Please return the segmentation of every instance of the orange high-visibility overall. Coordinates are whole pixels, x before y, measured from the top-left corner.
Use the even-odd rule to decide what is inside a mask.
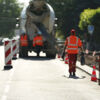
[[[43,46],[43,40],[42,36],[36,36],[35,38],[34,36],[33,43],[33,47],[38,46]]]
[[[79,49],[77,48],[82,46],[82,42],[81,42],[80,38],[77,37],[73,35],[69,36],[67,39],[66,37],[65,46],[67,46],[66,50],[68,54],[69,62],[69,72],[76,72],[76,67],[77,55],[79,51]]]
[[[20,44],[23,48],[24,47],[28,46],[28,41],[26,33],[25,35],[21,35],[20,38]]]
[[[43,46],[43,37],[41,35],[37,35],[39,36],[34,37],[33,42],[33,46],[36,50],[37,54],[38,57],[39,55],[39,54]]]

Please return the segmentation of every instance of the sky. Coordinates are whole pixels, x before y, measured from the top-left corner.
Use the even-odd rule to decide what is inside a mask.
[[[26,6],[30,0],[18,0],[19,3],[24,3]]]

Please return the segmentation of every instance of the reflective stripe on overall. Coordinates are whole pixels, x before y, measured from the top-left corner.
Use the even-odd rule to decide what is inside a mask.
[[[43,42],[42,37],[35,37],[33,40],[33,46],[34,46],[38,45],[43,46]]]
[[[78,52],[78,37],[76,37],[76,41],[75,42],[77,43],[71,43],[71,41],[70,37],[67,38],[68,42],[67,47],[67,51],[68,53],[77,54]],[[75,39],[75,38],[74,37],[74,39]]]

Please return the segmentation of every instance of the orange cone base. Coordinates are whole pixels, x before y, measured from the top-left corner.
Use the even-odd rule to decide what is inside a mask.
[[[13,67],[9,65],[10,66],[4,66],[4,70],[8,70],[12,68],[13,68]]]
[[[92,76],[91,81],[97,82],[97,78],[95,77],[94,79]]]
[[[60,55],[58,55],[58,58],[60,58]]]
[[[65,64],[68,64],[68,62],[65,62]]]

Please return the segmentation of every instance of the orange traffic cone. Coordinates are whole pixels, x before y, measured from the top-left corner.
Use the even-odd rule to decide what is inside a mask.
[[[97,81],[96,74],[96,70],[95,72],[96,67],[94,66],[93,65],[93,70],[91,78],[91,81],[95,81],[96,82]]]
[[[65,64],[68,64],[69,63],[68,54],[66,54],[65,59]]]

